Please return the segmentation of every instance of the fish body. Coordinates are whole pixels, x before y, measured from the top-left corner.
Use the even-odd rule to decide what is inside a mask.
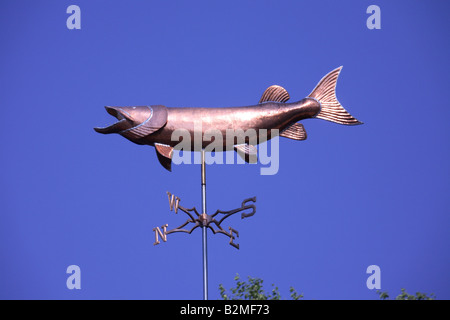
[[[258,104],[249,106],[217,108],[169,108],[161,105],[147,106],[115,107],[105,107],[108,113],[116,117],[119,121],[112,125],[104,128],[94,128],[97,132],[105,134],[118,133],[136,144],[155,146],[160,164],[170,171],[173,149],[180,145],[180,137],[190,137],[190,151],[199,151],[214,143],[215,147],[222,146],[222,151],[235,150],[247,161],[254,162],[257,153],[255,145],[265,141],[277,135],[296,140],[305,140],[307,136],[304,127],[298,121],[310,118],[317,118],[347,125],[356,125],[361,123],[347,112],[340,104],[337,99],[335,93],[336,82],[342,66],[327,74],[318,84],[308,97],[296,102],[288,103],[289,95],[284,88],[275,85],[266,89]]]

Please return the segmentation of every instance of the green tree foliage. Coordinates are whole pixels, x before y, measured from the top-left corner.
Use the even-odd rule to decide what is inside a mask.
[[[237,274],[234,279],[236,282],[236,287],[230,289],[230,293],[227,293],[222,284],[219,285],[219,289],[222,300],[282,300],[278,289],[273,283],[271,292],[265,292],[263,288],[263,280],[259,278],[253,278],[248,275],[248,281],[241,281],[239,274]],[[434,293],[429,295],[417,291],[415,295],[408,294],[403,287],[400,294],[394,300],[436,300]],[[296,290],[292,287],[290,287],[290,296],[292,300],[299,300],[303,298],[303,294],[298,294]],[[389,300],[390,298],[388,292],[384,292],[377,290],[376,292],[381,300]]]
[[[430,296],[424,293],[418,292],[417,291],[415,295],[408,294],[404,288],[402,288],[400,294],[394,299],[397,300],[434,300],[436,299],[434,294],[430,294]],[[388,292],[382,292],[378,290],[377,293],[382,300],[389,300],[389,296]]]
[[[219,287],[220,294],[223,300],[281,300],[281,297],[279,293],[278,287],[275,287],[273,283],[271,292],[265,292],[263,289],[263,280],[259,278],[253,278],[248,275],[248,282],[239,280],[241,279],[238,273],[234,279],[236,282],[236,287],[230,289],[230,294],[227,294],[226,290],[221,283]],[[290,295],[293,300],[298,300],[302,298],[303,294],[299,295],[292,286],[290,289]]]

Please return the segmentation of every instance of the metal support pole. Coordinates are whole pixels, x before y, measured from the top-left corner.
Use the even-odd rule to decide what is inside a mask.
[[[206,222],[202,227],[202,244],[203,266],[203,299],[208,301],[208,276],[207,253],[207,227]],[[201,154],[201,175],[202,197],[202,215],[204,218],[205,223],[206,221],[206,183],[205,160],[205,151],[206,150],[202,149]]]

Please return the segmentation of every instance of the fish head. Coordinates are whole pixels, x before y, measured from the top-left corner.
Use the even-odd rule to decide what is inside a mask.
[[[118,107],[105,106],[105,108],[108,113],[116,118],[118,121],[106,127],[98,127],[94,128],[95,131],[101,133],[105,134],[116,133],[122,133],[132,129],[142,124],[150,118],[151,118],[153,111],[149,106]]]
[[[119,107],[114,107],[106,106],[105,108],[109,114],[115,117],[118,121],[110,126],[93,128],[95,131],[104,134],[117,133],[131,141],[138,144],[145,144],[143,139],[161,128],[166,124],[168,117],[168,111],[166,107],[162,105],[154,105],[150,106],[141,106]]]

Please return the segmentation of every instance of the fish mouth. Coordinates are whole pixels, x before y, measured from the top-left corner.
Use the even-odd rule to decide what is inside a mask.
[[[106,134],[115,133],[119,133],[123,131],[133,127],[133,125],[129,114],[121,108],[119,107],[115,107],[105,106],[106,111],[111,115],[115,117],[115,118],[119,121],[106,127],[95,127],[94,130],[99,133]]]

